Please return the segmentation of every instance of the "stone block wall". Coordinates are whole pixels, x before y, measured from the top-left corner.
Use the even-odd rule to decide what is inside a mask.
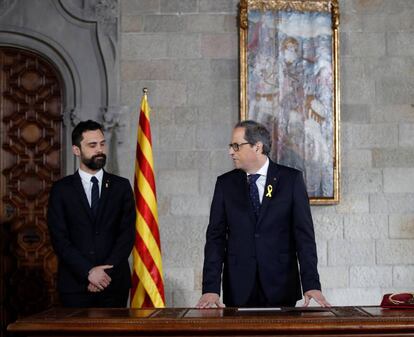
[[[227,152],[232,127],[239,119],[239,89],[237,0],[121,0],[121,90],[122,104],[129,106],[131,113],[126,132],[129,140],[119,152],[122,159],[119,164],[121,174],[132,178],[136,137],[137,111],[143,87],[149,88],[149,101],[152,108],[151,119],[167,306],[194,306],[201,293],[201,272],[206,229],[210,204],[216,176],[232,168]],[[340,51],[341,77],[341,203],[336,206],[312,206],[319,254],[319,269],[325,294],[330,302],[335,305],[379,304],[382,294],[392,291],[412,291],[414,287],[414,50],[414,0],[341,0]]]

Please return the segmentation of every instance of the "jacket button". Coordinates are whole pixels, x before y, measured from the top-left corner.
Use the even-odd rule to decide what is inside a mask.
[[[99,235],[99,232],[97,231],[94,233],[97,235]]]
[[[259,238],[260,236],[260,234],[256,233],[254,235],[255,238]]]
[[[90,251],[89,253],[90,255],[94,255],[96,253],[94,251]]]

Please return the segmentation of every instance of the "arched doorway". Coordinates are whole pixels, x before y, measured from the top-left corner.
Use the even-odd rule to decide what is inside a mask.
[[[9,47],[0,47],[0,182],[1,186],[0,213],[0,275],[1,279],[0,300],[2,332],[3,336],[7,324],[18,317],[37,312],[57,303],[56,280],[57,261],[50,244],[46,221],[48,196],[51,185],[62,175],[63,121],[62,113],[63,85],[60,74],[49,61],[40,55],[26,50]]]

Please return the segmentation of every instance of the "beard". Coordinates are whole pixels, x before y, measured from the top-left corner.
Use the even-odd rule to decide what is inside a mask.
[[[81,156],[81,160],[84,165],[90,169],[96,171],[94,170],[99,170],[103,168],[105,166],[106,162],[106,155],[104,154],[98,154],[100,155],[95,155],[90,158],[87,158],[83,156]]]

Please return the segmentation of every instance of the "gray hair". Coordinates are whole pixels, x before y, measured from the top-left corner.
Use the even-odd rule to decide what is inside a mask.
[[[252,120],[244,120],[236,124],[234,128],[245,128],[245,137],[246,141],[253,145],[260,141],[263,145],[263,149],[262,153],[265,155],[269,155],[271,148],[272,143],[269,131],[267,129],[264,125]]]

